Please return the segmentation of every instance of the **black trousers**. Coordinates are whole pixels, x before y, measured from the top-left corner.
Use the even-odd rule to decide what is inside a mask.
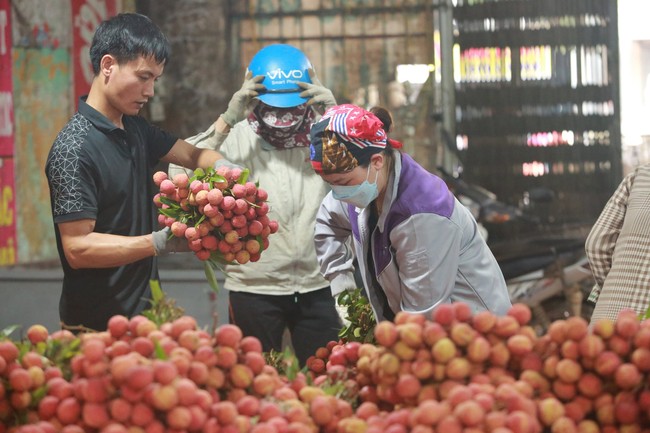
[[[339,340],[338,334],[342,327],[342,323],[335,307],[335,301],[331,294],[330,287],[302,294],[297,293],[289,295],[266,295],[229,291],[230,307],[230,322],[238,326],[246,336],[255,336],[261,341],[264,351],[267,352],[273,349],[279,352],[283,350],[282,345],[284,330],[288,329],[291,336],[291,343],[301,366],[304,366],[308,357],[314,354],[319,347],[325,347],[328,342]]]

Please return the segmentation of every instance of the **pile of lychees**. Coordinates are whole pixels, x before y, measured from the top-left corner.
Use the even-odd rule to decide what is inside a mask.
[[[176,174],[171,180],[164,171],[157,171],[152,178],[160,191],[153,199],[159,211],[158,220],[160,225],[170,227],[171,235],[187,239],[189,247],[199,259],[221,265],[238,263],[243,264],[258,261],[262,251],[268,247],[270,234],[278,231],[278,222],[268,218],[269,209],[267,192],[255,183],[248,180],[248,169],[221,167],[217,169],[196,169],[192,178],[184,173]]]

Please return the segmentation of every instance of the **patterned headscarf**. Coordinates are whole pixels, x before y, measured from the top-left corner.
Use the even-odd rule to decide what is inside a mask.
[[[279,108],[267,105],[260,101],[248,117],[248,122],[253,131],[267,142],[277,149],[281,150],[308,146],[310,142],[310,129],[315,116],[314,111],[305,104],[289,108]]]
[[[324,174],[348,172],[359,166],[365,166],[370,160],[371,156],[384,150],[388,144],[395,148],[401,148],[401,143],[388,139],[380,119],[372,113],[360,107],[350,104],[345,104],[332,107],[326,111],[320,120],[312,126],[311,131],[310,157],[312,166],[317,173]]]

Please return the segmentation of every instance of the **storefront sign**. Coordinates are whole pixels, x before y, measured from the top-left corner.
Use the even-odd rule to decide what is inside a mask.
[[[94,33],[97,27],[101,22],[117,13],[117,0],[72,0],[73,44],[73,59],[74,67],[73,72],[75,109],[77,105],[79,97],[88,93],[94,75],[91,62],[89,55],[89,51]]]
[[[14,156],[14,121],[13,110],[12,67],[11,36],[11,12],[9,0],[0,0],[0,157]]]

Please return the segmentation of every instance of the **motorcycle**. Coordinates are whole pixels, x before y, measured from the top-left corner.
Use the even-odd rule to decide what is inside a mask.
[[[585,225],[559,226],[545,222],[534,211],[552,203],[554,196],[552,191],[542,188],[526,192],[516,206],[499,201],[496,195],[482,187],[465,182],[460,175],[453,175],[439,166],[438,173],[461,203],[468,207],[479,224],[481,230],[503,273],[512,302],[528,304],[533,314],[531,325],[542,334],[553,321],[571,316],[581,316],[589,321],[594,305],[586,300],[594,282],[584,250],[584,243],[589,230]]]

